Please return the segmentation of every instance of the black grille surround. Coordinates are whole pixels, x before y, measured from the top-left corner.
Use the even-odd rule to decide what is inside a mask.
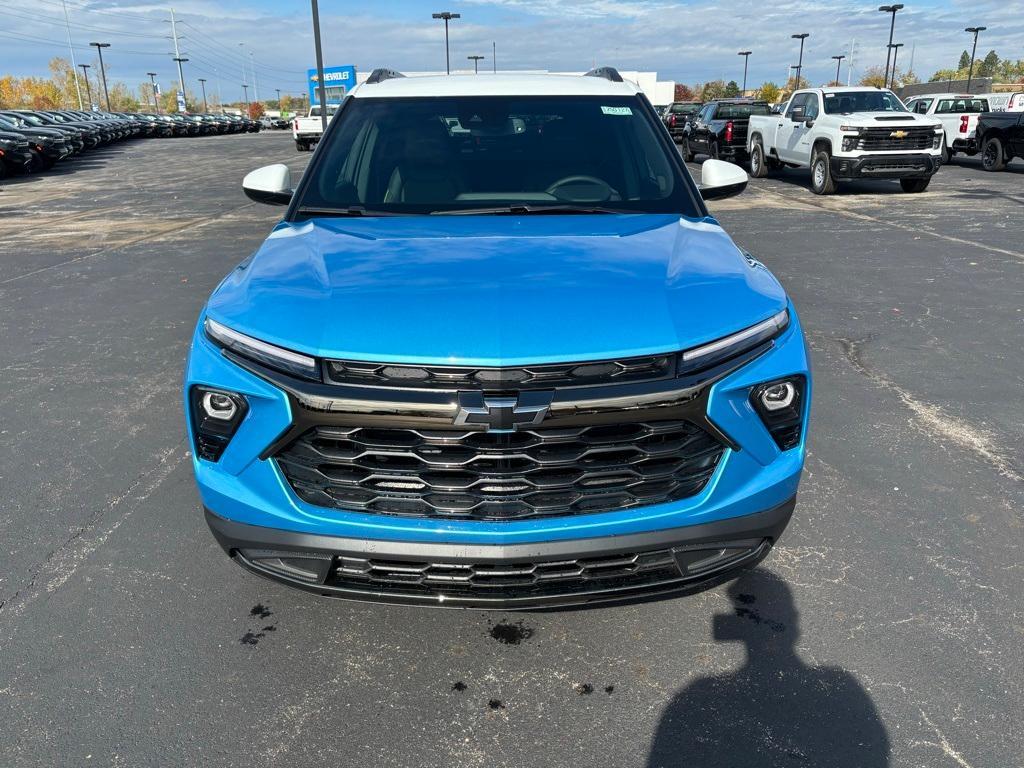
[[[916,151],[932,149],[935,136],[935,131],[933,127],[913,127],[909,128],[866,128],[859,134],[856,150],[875,151]],[[898,136],[905,133],[902,139]]]
[[[560,427],[543,426],[511,432],[490,432],[465,429],[424,429],[341,426],[316,426],[275,455],[277,463],[298,497],[315,506],[396,516],[480,520],[504,520],[606,512],[670,502],[693,496],[705,488],[725,450],[725,445],[697,425],[684,420],[671,419]]]

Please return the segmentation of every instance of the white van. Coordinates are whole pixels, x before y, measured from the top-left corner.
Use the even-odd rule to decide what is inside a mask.
[[[1002,111],[1019,112],[1024,111],[1024,91],[1010,92],[979,94],[978,95],[988,100],[989,106],[992,111]]]

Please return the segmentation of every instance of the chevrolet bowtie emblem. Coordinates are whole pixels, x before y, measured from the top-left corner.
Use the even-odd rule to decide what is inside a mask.
[[[908,134],[907,131],[901,130],[897,130],[890,133],[890,138],[902,139],[907,137]]]
[[[547,413],[553,397],[553,392],[536,391],[538,392],[523,392],[516,396],[484,396],[482,392],[458,392],[459,408],[455,418],[455,425],[486,425],[487,431],[498,432],[512,432],[522,427],[535,426],[543,420]]]

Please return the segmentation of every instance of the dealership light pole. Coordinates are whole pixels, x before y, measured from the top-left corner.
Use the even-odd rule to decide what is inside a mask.
[[[887,56],[885,73],[883,85],[888,82],[889,76],[890,53],[892,49],[895,19],[896,13],[900,10],[904,8],[904,4],[894,4],[892,5],[883,5],[878,8],[879,12],[891,13],[892,16],[891,21],[889,38],[887,48]]]
[[[461,18],[461,14],[444,11],[446,12],[432,13],[432,19],[443,19],[445,24],[445,37],[446,59],[446,72],[450,75],[449,37],[449,23],[451,20]]]
[[[797,68],[796,83],[796,88],[800,88],[802,71],[802,59],[804,47],[804,42],[807,37],[809,37],[809,33],[799,33],[791,35],[792,39],[800,39],[800,50]]]
[[[317,90],[319,94],[321,120],[323,132],[327,131],[327,116],[326,93],[322,52],[318,6],[318,0],[311,0],[312,14],[314,33],[315,54],[317,70]]]
[[[478,75],[478,67],[479,61],[485,59],[485,57],[481,55],[471,55],[466,58],[474,61],[474,73]]]
[[[835,55],[830,58],[837,61],[836,77],[835,80],[837,85],[841,84],[839,79],[840,75],[841,61],[847,57],[844,55]]]
[[[145,73],[150,77],[151,83],[151,89],[155,111],[158,115],[160,112],[159,104],[156,91],[157,88],[155,80],[157,73],[151,72]]]
[[[106,108],[109,113],[110,107],[109,97],[105,75],[105,70],[102,55],[102,49],[110,47],[110,43],[103,43],[91,42],[89,45],[97,48],[99,57],[100,70],[106,104]]]
[[[87,93],[87,97],[90,105],[90,112],[93,108],[93,105],[91,97],[91,88],[88,77],[87,70],[91,66],[87,64],[81,64],[77,66],[83,70],[83,77],[85,81]]]
[[[248,117],[250,113],[250,104],[248,96],[248,84],[244,83],[241,86],[243,89],[245,108],[246,117]]]
[[[207,80],[203,78],[198,79],[201,85],[204,107],[204,112],[209,112],[206,94],[205,88],[205,84]]]
[[[981,31],[985,31],[987,27],[982,26],[980,27],[973,27],[965,28],[965,31],[969,33],[973,33],[973,43],[968,80],[967,87],[967,92],[970,93],[977,43],[978,35]]]
[[[280,111],[281,101],[281,90],[279,89],[275,89],[277,96],[278,108]]]
[[[748,63],[749,57],[753,51],[741,51],[736,54],[744,57],[744,66],[743,85],[741,90],[741,94],[745,94],[746,88],[748,68]]]
[[[892,49],[892,67],[891,80],[888,86],[891,89],[895,87],[896,65],[896,60],[898,53],[898,48],[903,46],[903,43],[894,43],[887,46]]]

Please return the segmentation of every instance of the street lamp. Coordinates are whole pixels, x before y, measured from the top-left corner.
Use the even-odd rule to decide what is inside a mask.
[[[841,61],[847,57],[844,55],[835,55],[830,58],[837,61],[836,80],[837,85],[841,84],[839,79],[840,73]]]
[[[207,80],[203,78],[198,79],[201,85],[204,107],[204,112],[209,112],[206,94],[205,89],[205,84]]]
[[[153,98],[154,108],[157,114],[160,114],[158,99],[157,99],[155,78],[158,73],[148,72],[146,74],[150,77],[151,83],[151,89]]]
[[[485,58],[484,56],[480,55],[471,55],[466,58],[474,61],[474,73],[478,75],[478,65],[479,61]]]
[[[445,24],[445,36],[446,58],[446,72],[450,75],[449,39],[449,23],[451,20],[461,18],[461,14],[444,11],[446,12],[435,13],[431,14],[433,19],[443,19]]]
[[[105,70],[102,55],[102,49],[111,47],[109,43],[104,43],[90,42],[89,46],[97,47],[101,72],[101,76],[106,104],[106,108],[109,113],[110,110],[109,95],[105,75]]]
[[[87,92],[87,97],[89,101],[90,105],[90,112],[93,108],[93,103],[91,97],[91,88],[87,72],[87,70],[91,66],[87,64],[81,64],[77,66],[83,69],[83,76],[85,80]]]
[[[809,33],[800,33],[791,35],[792,39],[800,39],[800,53],[797,67],[796,84],[796,88],[800,88],[802,69],[802,58],[804,46],[804,42],[807,37],[809,37]]]
[[[745,94],[746,88],[748,65],[749,56],[751,55],[752,51],[741,51],[736,54],[744,57],[744,66],[743,85],[741,90],[741,94]]]
[[[278,108],[280,111],[281,101],[281,90],[279,89],[275,89],[275,90],[277,94]]]
[[[896,62],[898,52],[898,48],[903,46],[903,43],[895,43],[887,46],[892,49],[892,66],[891,83],[886,87],[895,88]]]
[[[311,0],[316,62],[317,70],[317,90],[319,94],[320,110],[322,129],[324,133],[327,129],[327,114],[326,95],[320,29],[318,6],[318,0]]]
[[[978,34],[982,31],[984,31],[988,28],[983,26],[981,27],[975,27],[965,28],[964,32],[973,33],[973,43],[967,87],[967,92],[970,93],[977,44]]]
[[[890,50],[892,46],[895,20],[895,16],[898,11],[904,8],[904,4],[894,4],[892,5],[885,5],[878,8],[879,12],[891,13],[892,15],[887,51],[887,56],[885,74],[883,83],[888,82],[889,76]]]

